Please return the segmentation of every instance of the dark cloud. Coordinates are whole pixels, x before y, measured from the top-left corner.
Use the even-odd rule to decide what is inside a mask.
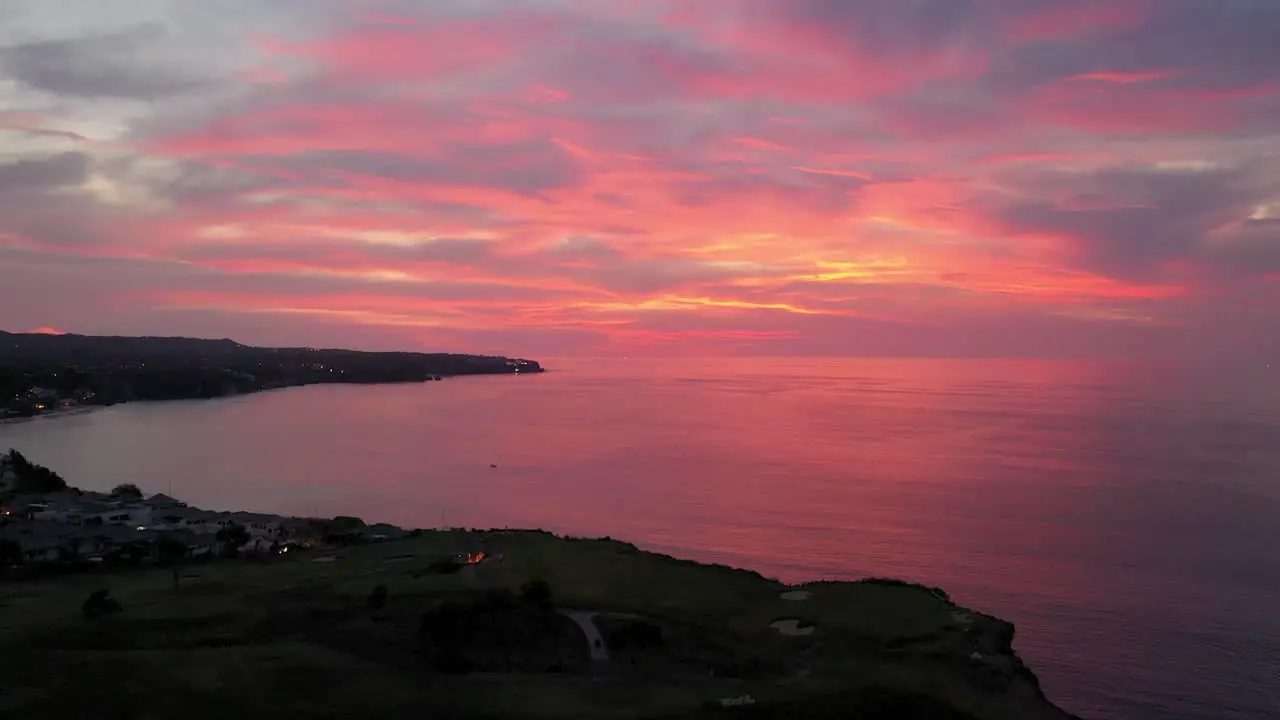
[[[88,154],[77,152],[67,152],[37,159],[23,159],[7,164],[0,164],[0,198],[7,193],[18,193],[81,185],[87,178],[91,162]]]
[[[998,55],[987,81],[1009,93],[1023,93],[1060,79],[1096,73],[1167,73],[1167,77],[1155,81],[1154,88],[1180,91],[1232,89],[1280,81],[1280,44],[1275,41],[1275,28],[1280,27],[1280,4],[1269,0],[1236,0],[1232,2],[1203,2],[1199,0],[1164,0],[1130,6],[1144,10],[1145,20],[1130,27],[1080,38],[1070,38],[1055,42],[1029,43],[1004,48],[1003,56]],[[1048,9],[1065,6],[1065,2],[1046,3],[1038,3]]]
[[[0,48],[0,71],[27,86],[56,94],[92,98],[112,98],[153,100],[186,92],[206,84],[205,79],[177,75],[170,64],[138,61],[145,53],[144,47],[155,42],[162,31],[153,26],[140,26],[132,30],[114,34],[82,38],[36,41]]]
[[[976,0],[904,0],[888,3],[850,2],[846,0],[748,0],[739,6],[756,21],[785,30],[797,30],[807,35],[822,38],[838,46],[846,46],[858,54],[889,58],[919,57],[923,55],[941,53],[958,46],[970,46],[981,36],[992,31],[991,4]]]
[[[872,105],[892,133],[924,141],[1021,130],[1021,106],[1043,103],[1042,119],[1090,129],[1154,133],[1167,130],[1224,131],[1257,136],[1280,132],[1280,47],[1274,36],[1280,24],[1280,3],[1269,0],[1214,2],[1188,0],[1080,2],[1076,0],[906,0],[894,3],[851,2],[847,0],[752,0],[730,6],[756,19],[760,27],[807,38],[856,57],[879,58],[888,68],[952,62],[964,57],[985,57],[986,70],[959,88],[944,72],[938,78],[879,97]],[[1028,43],[1016,38],[1019,21],[1035,20],[1045,28],[1061,27],[1063,35]],[[1055,86],[1070,78],[1127,75],[1144,80],[1121,84],[1087,83],[1061,89]],[[1183,112],[1190,118],[1168,117]]]
[[[1161,272],[1169,261],[1202,259],[1213,252],[1210,233],[1246,219],[1258,203],[1268,199],[1277,187],[1274,180],[1259,183],[1256,173],[1244,170],[1159,170],[1147,168],[1122,168],[1087,174],[1039,177],[1040,188],[1061,198],[1057,201],[1020,202],[1000,209],[999,220],[1017,233],[1066,235],[1074,242],[1079,266],[1110,276],[1126,278],[1149,278]]]
[[[585,261],[595,263],[610,263],[625,260],[625,255],[614,245],[598,238],[582,236],[573,236],[542,252],[546,257],[557,262],[578,262]]]
[[[444,149],[434,157],[418,157],[373,151],[322,150],[298,153],[285,157],[255,156],[236,156],[230,159],[237,163],[268,168],[274,167],[299,175],[303,183],[333,177],[333,173],[409,183],[447,184],[451,186],[502,189],[534,196],[543,191],[572,186],[581,180],[582,172],[575,160],[556,144],[545,141],[524,141],[491,145],[457,145]]]
[[[1222,234],[1218,243],[1212,246],[1211,255],[1215,268],[1232,277],[1251,275],[1280,273],[1280,218],[1250,219]]]

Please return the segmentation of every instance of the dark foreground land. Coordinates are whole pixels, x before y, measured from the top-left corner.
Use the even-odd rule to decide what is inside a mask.
[[[243,345],[230,340],[146,337],[105,337],[70,335],[14,334],[0,331],[0,417],[36,415],[73,406],[110,404],[127,401],[210,398],[305,384],[417,382],[459,375],[526,373],[543,371],[537,362],[503,357],[399,352],[370,352],[306,348],[266,348]]]
[[[790,588],[751,572],[672,559],[617,541],[563,539],[538,531],[426,531],[402,540],[293,552],[256,560],[230,560],[185,566],[178,574],[167,568],[63,576],[46,580],[0,583],[0,716],[18,718],[425,718],[699,718],[703,717],[1018,720],[1071,718],[1043,697],[1033,676],[1011,651],[1011,625],[953,605],[941,591],[890,581],[821,583]],[[790,619],[806,635],[786,636],[770,625]],[[112,600],[96,610],[86,597],[106,589]]]

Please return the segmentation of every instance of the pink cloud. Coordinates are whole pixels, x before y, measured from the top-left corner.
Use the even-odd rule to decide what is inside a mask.
[[[273,38],[263,38],[260,45],[271,54],[309,59],[318,63],[323,73],[338,82],[354,82],[375,78],[380,82],[460,75],[489,69],[498,64],[516,59],[529,48],[557,34],[561,27],[552,16],[521,14],[499,18],[433,18],[420,21],[404,18],[393,22],[377,21],[365,23],[328,37],[310,42],[290,42]]]
[[[1066,126],[1093,133],[1154,133],[1167,134],[1190,133],[1229,133],[1270,121],[1270,108],[1253,106],[1249,101],[1267,99],[1271,108],[1280,107],[1280,84],[1219,89],[1188,88],[1139,89],[1120,83],[1084,83],[1067,81],[1042,88],[1027,99],[1022,108],[1029,120],[1040,124]]]
[[[1030,13],[1014,16],[1007,23],[1008,32],[1016,42],[1027,44],[1071,40],[1091,35],[1138,28],[1142,27],[1151,16],[1151,0],[1071,0],[1067,2],[1050,4],[1046,7],[1032,9]]]
[[[1177,76],[1179,73],[1168,71],[1153,71],[1149,72],[1098,72],[1084,73],[1065,78],[1062,82],[1075,82],[1090,81],[1126,85],[1149,82]]]
[[[144,317],[243,318],[247,328],[299,322],[397,338],[572,336],[576,347],[709,348],[746,352],[783,346],[820,347],[852,328],[905,348],[913,331],[958,343],[965,327],[1073,323],[1170,323],[1238,277],[1274,277],[1278,267],[1251,212],[1274,199],[1280,172],[1247,147],[1265,135],[1280,87],[1250,64],[1168,54],[1143,34],[1159,18],[1149,2],[985,3],[968,14],[941,0],[898,5],[820,0],[700,3],[568,3],[538,12],[442,4],[423,16],[361,16],[354,11],[260,41],[193,116],[160,103],[106,154],[52,152],[49,144],[79,137],[34,114],[0,114],[0,127],[22,135],[16,157],[0,160],[0,260],[77,296],[98,321],[82,322],[68,311],[34,317],[6,302],[0,324],[88,327],[123,311]],[[1227,168],[1219,178],[1174,171],[1207,158]]]

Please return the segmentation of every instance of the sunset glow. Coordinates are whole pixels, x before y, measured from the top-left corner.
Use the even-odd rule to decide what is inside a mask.
[[[529,355],[722,353],[1088,355],[1221,347],[1237,353],[1277,346],[1280,284],[1280,3],[1251,0],[927,0],[916,2],[829,0],[367,0],[229,0],[217,4],[158,0],[137,3],[7,4],[0,11],[0,329],[56,328],[78,333],[228,336],[247,343],[479,351]]]

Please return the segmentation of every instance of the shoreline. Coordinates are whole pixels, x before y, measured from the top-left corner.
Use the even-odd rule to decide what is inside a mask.
[[[25,417],[12,417],[0,418],[0,425],[19,424],[44,420],[56,420],[62,418],[89,414],[111,406],[103,405],[92,405],[47,412]]]
[[[416,385],[477,377],[501,377],[518,375],[521,373],[473,373],[464,375],[442,376],[432,379],[415,380],[359,381],[327,381],[303,382],[275,387],[259,388],[241,392],[233,392],[220,395],[128,400],[105,404],[85,405],[67,409],[44,412],[29,416],[0,418],[0,425],[19,424],[43,420],[54,420],[88,414],[106,409],[123,405],[163,404],[185,402],[199,402],[234,399],[296,389],[327,386],[353,387],[366,386]],[[524,373],[525,375],[546,373],[546,369],[533,373]]]

